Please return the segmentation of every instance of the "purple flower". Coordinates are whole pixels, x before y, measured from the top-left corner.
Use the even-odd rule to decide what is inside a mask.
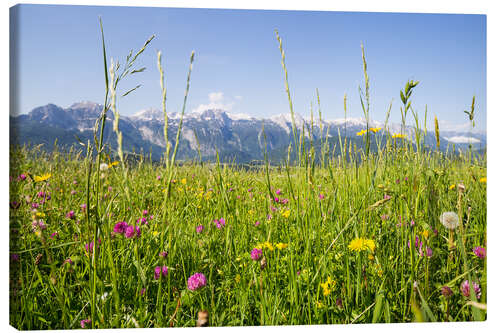
[[[462,291],[463,296],[468,297],[470,296],[470,285],[468,280],[464,280],[466,281],[463,281],[460,287],[461,293]],[[480,298],[481,293],[481,289],[479,285],[475,282],[473,282],[473,287],[477,298]]]
[[[65,261],[64,259],[63,266],[66,264],[70,264],[69,265],[73,264],[73,260],[72,262],[71,258],[67,258]]]
[[[473,251],[476,256],[481,259],[484,259],[486,255],[486,249],[482,247],[478,246],[476,247],[474,247]]]
[[[252,250],[250,255],[252,260],[257,261],[261,259],[262,257],[263,252],[262,249],[254,248]]]
[[[85,249],[88,254],[92,254],[93,253],[94,243],[92,240],[90,243],[85,244]],[[100,245],[101,241],[99,238],[97,244],[95,247],[97,250],[99,247],[99,243]]]
[[[85,204],[81,204],[80,207],[82,211],[85,211],[87,207],[87,205]]]
[[[26,181],[26,177],[27,178],[25,174],[23,174],[25,173],[21,174],[18,176],[18,180],[24,181],[25,179]]]
[[[215,219],[213,222],[215,223],[217,228],[220,229],[224,226],[225,226],[225,219],[223,218],[218,219],[220,220]]]
[[[18,262],[20,257],[19,254],[12,253],[10,257],[13,262]]]
[[[10,204],[10,206],[12,209],[16,209],[19,208],[20,204],[20,203],[16,201],[12,201]]]
[[[58,232],[54,232],[48,237],[51,239],[58,238],[59,237]]]
[[[386,194],[384,194],[384,200],[388,200],[391,199],[391,196],[390,196]]]
[[[87,326],[91,324],[91,320],[89,319],[84,319],[80,321],[81,328],[85,328]]]
[[[433,256],[433,252],[431,248],[427,246],[426,247],[426,253],[425,255],[430,258],[431,257]],[[423,256],[422,251],[421,249],[420,251],[420,255]]]
[[[78,191],[72,190],[70,193],[71,195],[75,195],[77,192]]]
[[[410,221],[410,225],[413,226],[415,225],[415,221],[413,219]]]
[[[39,204],[35,202],[31,204],[31,208],[34,209],[35,209],[39,208]]]
[[[168,270],[167,266],[161,266],[163,267],[157,266],[156,265],[154,275],[154,279],[157,280],[160,278],[160,275],[167,276],[168,272]]]
[[[281,195],[282,193],[283,192],[279,189],[277,190],[276,191],[276,195]]]
[[[207,282],[205,275],[202,273],[196,273],[191,276],[188,279],[187,283],[188,289],[193,291],[205,286]]]
[[[400,180],[398,179],[396,179],[396,184],[399,184],[400,182]]]
[[[258,221],[257,220],[254,224],[256,227],[260,225],[260,222]]]
[[[320,193],[318,197],[319,197],[319,200],[322,200],[326,197],[324,195]]]
[[[121,233],[121,234],[125,233],[126,230],[128,226],[127,222],[123,221],[116,223],[113,230],[116,233]]]
[[[69,211],[66,215],[66,218],[73,219],[75,218],[75,212],[73,210]]]
[[[274,200],[274,202],[279,203],[280,201],[279,197],[275,197]]]
[[[446,297],[450,297],[453,293],[450,287],[446,286],[443,286],[441,289],[441,294]]]
[[[141,296],[143,296],[146,290],[146,288],[142,288],[140,292]]]
[[[136,236],[138,239],[141,235],[141,231],[139,226],[136,226],[136,231],[135,229]]]
[[[148,214],[148,210],[143,210],[142,214],[144,215],[142,216],[147,216]]]
[[[198,225],[196,228],[196,232],[199,233],[201,233],[203,231],[204,227],[203,225]]]
[[[77,185],[78,183],[75,179],[73,182],[74,185]]]
[[[127,226],[125,230],[125,237],[128,238],[132,238],[135,234],[135,230],[134,226]]]
[[[169,252],[163,251],[159,253],[159,256],[164,258],[167,257],[168,253]]]

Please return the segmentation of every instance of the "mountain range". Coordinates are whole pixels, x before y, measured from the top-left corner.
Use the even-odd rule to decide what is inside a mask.
[[[245,163],[263,159],[266,142],[270,160],[277,163],[286,157],[289,144],[293,142],[292,122],[290,114],[281,114],[265,118],[257,118],[242,114],[237,114],[217,109],[210,109],[199,112],[191,112],[184,115],[179,147],[177,156],[178,160],[187,160],[198,159],[198,150],[204,160],[215,160],[217,152],[221,161],[234,161],[238,163]],[[93,129],[103,107],[99,104],[91,102],[80,102],[64,108],[53,104],[37,107],[27,114],[10,117],[10,144],[26,144],[33,145],[44,144],[45,148],[50,150],[57,138],[58,146],[66,147],[93,140]],[[144,109],[131,116],[120,115],[119,129],[123,132],[123,151],[147,154],[154,160],[159,160],[165,151],[164,128],[164,116],[162,110]],[[363,139],[355,134],[366,127],[365,119],[350,118],[320,121],[314,118],[311,131],[311,122],[296,113],[295,120],[299,135],[304,130],[306,140],[314,144],[328,136],[332,150],[335,154],[333,145],[338,143],[338,134],[348,137],[360,147]],[[486,134],[460,130],[440,132],[442,150],[454,144],[457,149],[466,148],[470,144],[483,150],[486,146]],[[113,113],[108,111],[104,135],[104,141],[112,150],[116,149],[116,136],[112,130]],[[180,117],[179,113],[168,113],[168,140],[174,146]],[[434,131],[428,131],[424,144],[432,149],[436,148]],[[402,129],[400,124],[388,124],[389,133],[399,133]],[[371,121],[370,127],[384,127],[382,122]],[[414,133],[413,128],[408,128],[406,133]],[[376,135],[384,135],[382,130]],[[415,139],[410,134],[409,139]]]

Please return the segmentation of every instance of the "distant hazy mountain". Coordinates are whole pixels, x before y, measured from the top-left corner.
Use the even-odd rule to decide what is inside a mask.
[[[217,109],[184,114],[180,145],[177,156],[179,160],[198,158],[198,148],[204,160],[214,160],[217,151],[222,161],[234,161],[242,163],[263,159],[264,143],[263,128],[267,139],[267,149],[273,161],[277,162],[286,157],[287,148],[293,140],[292,122],[290,114],[281,114],[262,119],[242,114],[236,114]],[[93,129],[102,110],[102,105],[90,102],[81,102],[64,108],[51,104],[35,108],[29,113],[10,118],[11,144],[44,144],[49,150],[57,138],[58,145],[67,146],[77,144],[78,140],[85,142],[93,139]],[[150,154],[154,160],[159,160],[165,150],[165,142],[163,134],[164,116],[160,110],[147,109],[130,116],[120,116],[119,128],[123,133],[123,149],[127,152]],[[315,118],[312,130],[310,120],[305,120],[298,114],[294,117],[299,134],[304,130],[306,139],[316,142],[328,135],[329,139],[333,144],[338,142],[338,133],[352,139],[359,147],[363,140],[355,134],[366,127],[364,120],[351,118],[322,121],[320,130],[319,121]],[[448,144],[456,144],[457,149],[467,147],[469,143],[482,148],[486,147],[486,134],[470,133],[462,131],[441,131],[441,149],[445,148]],[[170,143],[174,146],[180,117],[179,113],[168,113],[168,138]],[[104,141],[112,149],[116,149],[116,137],[112,130],[113,113],[108,111]],[[434,133],[429,132],[426,139],[426,145],[435,149]],[[400,124],[391,124],[387,127],[390,133],[399,133],[401,128]],[[382,123],[373,120],[370,127],[383,127]],[[408,127],[407,133],[414,130]],[[383,135],[381,130],[377,135]]]

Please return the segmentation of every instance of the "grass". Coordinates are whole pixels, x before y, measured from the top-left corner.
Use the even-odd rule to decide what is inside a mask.
[[[234,165],[189,163],[178,166],[168,144],[163,164],[155,165],[143,158],[133,164],[126,161],[119,138],[118,159],[113,160],[102,139],[102,125],[109,109],[117,116],[116,102],[118,82],[127,75],[144,71],[133,69],[134,62],[152,39],[148,40],[135,56],[128,55],[123,74],[118,74],[117,61],[107,68],[103,33],[106,91],[101,126],[97,122],[95,142],[84,143],[87,154],[57,151],[46,153],[39,147],[12,147],[10,153],[10,324],[19,329],[46,329],[195,326],[199,311],[208,310],[210,326],[316,324],[429,321],[461,321],[484,320],[486,316],[486,259],[479,258],[473,251],[476,246],[486,247],[486,156],[471,153],[458,155],[445,154],[409,144],[405,140],[371,132],[367,119],[366,141],[375,140],[379,149],[373,153],[362,147],[348,147],[339,139],[342,155],[336,158],[328,151],[327,137],[321,139],[321,149],[317,152],[305,143],[303,130],[294,129],[288,157],[279,168],[262,167],[250,170]],[[450,231],[440,222],[440,214],[449,211],[457,212],[460,221],[457,229]],[[368,120],[369,90],[364,49],[362,59],[365,72],[365,92],[359,94]],[[205,274],[206,285],[196,290],[188,289],[188,278],[196,273]],[[404,120],[410,109],[409,98],[417,83],[410,82],[402,95]],[[121,220],[141,231],[128,238],[114,228]],[[468,297],[460,287],[465,280],[478,282],[481,291],[478,300],[471,283]],[[163,109],[166,102],[161,57],[158,53]],[[286,81],[287,74],[282,40],[277,33]],[[188,94],[194,52],[190,60],[184,103]],[[155,279],[155,268],[166,266],[169,271]],[[262,258],[251,258],[251,251],[256,248],[262,249]],[[119,122],[115,116],[114,130],[120,139]],[[452,290],[450,297],[442,294],[444,285]],[[296,164],[290,162],[290,154],[297,154]],[[322,157],[318,166],[315,162],[315,153]],[[292,101],[289,96],[290,110],[294,121]],[[178,124],[177,143],[182,124]]]

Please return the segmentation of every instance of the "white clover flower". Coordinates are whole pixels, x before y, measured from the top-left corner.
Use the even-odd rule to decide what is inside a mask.
[[[104,163],[101,163],[100,166],[100,171],[107,171],[109,167],[108,164]]]
[[[448,229],[454,230],[459,224],[459,219],[458,215],[454,212],[444,212],[440,217],[440,222]]]

